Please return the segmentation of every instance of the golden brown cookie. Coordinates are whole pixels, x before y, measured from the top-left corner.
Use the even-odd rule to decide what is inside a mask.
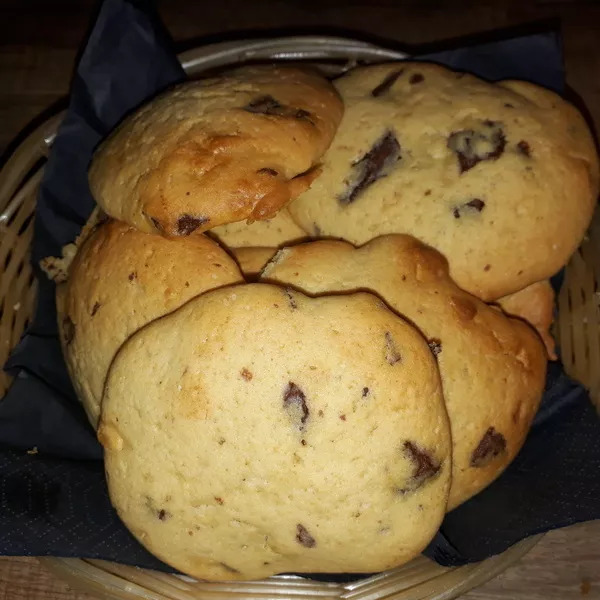
[[[175,568],[200,579],[256,579],[283,572],[374,572],[394,567],[417,555],[429,542],[444,517],[450,472],[450,433],[436,364],[422,335],[372,295],[363,293],[312,299],[283,287],[260,284],[245,284],[208,292],[135,333],[117,354],[107,379],[99,437],[105,448],[105,463],[110,497],[122,521],[148,550]]]
[[[254,281],[258,276],[263,268],[274,255],[277,251],[277,248],[267,247],[243,247],[230,249],[235,258],[246,281]]]
[[[109,215],[126,222],[145,232],[158,232],[168,237],[185,236],[211,229],[219,225],[245,220],[260,220],[270,218],[291,199],[306,189],[318,174],[317,163],[332,139],[342,115],[343,107],[340,98],[327,80],[313,71],[298,68],[271,66],[242,67],[215,78],[187,82],[165,92],[125,119],[95,153],[89,172],[90,187],[97,202]]]
[[[545,280],[531,285],[526,288],[508,296],[499,299],[497,303],[507,315],[523,319],[535,327],[545,345],[549,359],[557,360],[555,341],[550,331],[554,316],[555,296],[554,291],[549,281]]]
[[[481,490],[500,475],[521,448],[542,396],[545,381],[546,359],[544,348],[534,331],[520,320],[512,319],[458,288],[449,276],[447,263],[439,253],[408,236],[392,235],[378,238],[357,249],[343,241],[315,241],[280,250],[262,272],[261,280],[293,286],[309,294],[339,293],[361,289],[377,293],[391,308],[414,324],[425,337],[438,361],[453,437],[453,462],[452,483],[448,507],[452,509]]]
[[[321,236],[342,238],[358,245],[385,233],[408,233],[440,251],[449,261],[451,275],[460,287],[489,302],[556,274],[579,244],[590,221],[598,192],[598,160],[593,139],[580,113],[574,107],[550,91],[523,82],[507,81],[491,84],[469,75],[426,63],[404,62],[355,68],[334,82],[345,103],[344,116],[332,145],[324,157],[322,176],[288,208],[300,226]]]
[[[91,422],[95,426],[98,419],[104,382],[110,363],[121,344],[135,331],[149,322],[174,310],[195,296],[207,290],[242,281],[242,276],[233,259],[213,241],[202,235],[178,240],[169,240],[157,235],[142,233],[121,222],[109,221],[95,228],[82,244],[70,266],[67,281],[57,286],[57,305],[59,332],[65,360],[75,388]]]
[[[297,242],[308,238],[308,234],[294,222],[286,208],[282,208],[273,218],[253,222],[249,224],[244,221],[219,226],[206,233],[215,238],[222,244],[229,248],[252,247],[276,247]]]

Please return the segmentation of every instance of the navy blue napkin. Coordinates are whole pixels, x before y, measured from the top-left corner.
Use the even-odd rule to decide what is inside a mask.
[[[122,525],[108,499],[103,470],[101,449],[71,386],[62,358],[57,336],[54,287],[36,267],[41,257],[60,254],[61,247],[74,239],[92,210],[93,202],[87,184],[87,167],[94,148],[122,117],[146,99],[185,76],[175,56],[168,37],[148,2],[104,1],[75,71],[67,116],[60,127],[49,158],[38,199],[33,258],[39,285],[39,297],[34,320],[5,367],[17,378],[0,404],[0,554],[97,558],[164,570],[171,570],[143,549]],[[444,565],[457,565],[489,557],[532,534],[600,516],[600,423],[584,389],[566,376],[557,362],[550,367],[543,404],[523,450],[502,477],[482,493],[448,515],[426,554]],[[443,51],[420,58],[471,71],[491,80],[509,77],[531,80],[561,92],[564,80],[560,42],[556,33],[550,32]],[[320,575],[313,578],[341,581],[356,578],[352,575]]]

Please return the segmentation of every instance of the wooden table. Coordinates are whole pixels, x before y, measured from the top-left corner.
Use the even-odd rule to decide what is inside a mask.
[[[254,29],[324,27],[360,31],[409,44],[422,43],[548,19],[560,19],[564,40],[568,83],[583,98],[598,129],[600,125],[600,2],[579,0],[513,0],[489,1],[445,0],[275,0],[269,1],[222,0],[212,3],[179,0],[162,0],[157,3],[159,11],[175,40],[182,40],[181,48],[194,46],[199,38],[220,32]],[[65,96],[76,54],[95,5],[91,0],[0,0],[0,156],[9,154],[19,139],[19,133],[42,112]],[[549,533],[536,548],[518,564],[494,580],[464,597],[474,600],[512,600],[600,598],[600,521]],[[4,558],[0,560],[0,600],[83,600],[91,597],[73,592],[40,567],[34,559]]]

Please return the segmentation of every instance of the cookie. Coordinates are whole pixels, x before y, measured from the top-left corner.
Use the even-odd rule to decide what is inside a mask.
[[[307,233],[294,222],[286,208],[282,208],[272,219],[256,221],[250,224],[243,221],[220,226],[213,229],[208,232],[210,236],[215,238],[222,244],[230,248],[251,247],[276,247],[304,240],[308,237]]]
[[[243,67],[214,78],[187,82],[165,92],[125,119],[99,148],[94,155],[89,172],[90,188],[97,202],[108,214],[145,232],[158,232],[168,237],[185,236],[232,222],[270,218],[291,199],[307,188],[318,173],[316,165],[332,139],[342,115],[343,104],[331,84],[316,72],[298,68],[270,66]]]
[[[283,287],[260,284],[245,284],[208,292],[134,334],[117,354],[107,379],[99,437],[103,445],[110,498],[123,522],[148,550],[175,568],[200,579],[256,579],[283,572],[374,572],[393,567],[417,555],[433,537],[444,515],[450,472],[450,437],[437,368],[425,340],[413,327],[386,308],[377,297],[365,293],[312,299]]]
[[[242,281],[242,276],[233,259],[215,243],[205,236],[196,236],[179,240],[169,240],[157,235],[142,233],[121,222],[108,221],[95,228],[82,244],[70,266],[67,280],[57,286],[57,307],[59,332],[66,363],[78,397],[82,402],[91,423],[95,426],[99,415],[102,392],[108,368],[118,348],[136,330],[151,321],[174,310],[195,296],[207,290]]]
[[[236,260],[241,271],[246,281],[255,281],[264,267],[277,251],[277,248],[269,247],[243,247],[230,249]]]
[[[542,396],[545,380],[546,360],[544,347],[533,330],[520,320],[512,319],[458,288],[449,276],[447,263],[439,253],[408,236],[391,235],[378,238],[358,249],[343,241],[316,241],[281,250],[262,271],[262,279],[292,286],[309,294],[340,293],[361,289],[376,293],[394,310],[415,325],[426,338],[438,362],[453,436],[453,472],[448,508],[452,509],[480,491],[501,474],[521,448]]]
[[[508,296],[499,299],[497,303],[505,313],[511,316],[521,318],[535,327],[546,348],[547,354],[550,360],[557,360],[555,341],[550,331],[554,318],[555,296],[554,291],[549,281],[545,280],[531,285],[526,288]]]
[[[362,244],[382,234],[407,233],[440,251],[449,261],[451,276],[460,287],[489,302],[551,276],[562,267],[579,244],[590,221],[598,192],[598,160],[592,137],[581,115],[574,107],[550,91],[523,82],[509,81],[491,84],[469,75],[426,63],[404,62],[357,68],[334,82],[345,103],[345,113],[334,141],[323,159],[322,176],[288,208],[296,222],[309,232]]]

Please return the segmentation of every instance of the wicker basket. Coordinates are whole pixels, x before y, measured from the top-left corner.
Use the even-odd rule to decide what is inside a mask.
[[[524,555],[539,540],[539,536],[522,541],[502,554],[479,563],[456,568],[444,568],[424,557],[419,557],[397,569],[348,584],[322,583],[294,576],[276,576],[263,581],[236,583],[209,583],[97,560],[43,558],[42,563],[77,588],[102,598],[172,600],[247,598],[343,598],[357,600],[374,600],[379,598],[449,600],[492,578]],[[0,286],[1,315],[0,320],[0,363],[4,363],[26,327],[34,309],[36,286],[29,260],[36,195],[43,171],[43,166],[62,115],[57,115],[35,130],[17,149],[0,172],[0,260],[4,266]],[[566,371],[589,387],[595,405],[600,405],[600,319],[600,217],[596,215],[588,236],[567,267],[566,278],[558,301],[559,311],[556,333]],[[330,37],[297,37],[216,44],[189,51],[179,57],[189,77],[241,62],[264,60],[310,61],[329,73],[338,73],[359,61],[370,62],[403,58],[404,54],[357,41]],[[10,384],[10,376],[0,373],[0,397]]]

